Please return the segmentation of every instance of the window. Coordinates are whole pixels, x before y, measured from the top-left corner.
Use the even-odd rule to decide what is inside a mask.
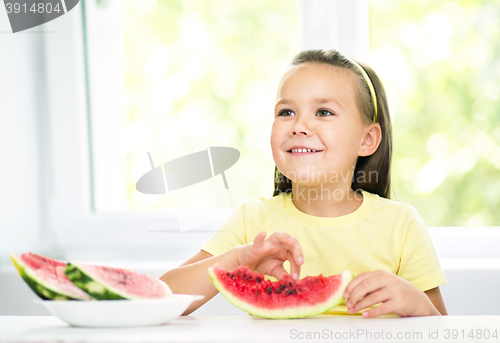
[[[271,195],[273,190],[273,163],[269,147],[269,141],[276,91],[282,73],[295,53],[301,49],[302,39],[298,1],[280,0],[264,0],[255,2],[199,1],[129,1],[108,2],[102,6],[93,1],[86,3],[86,32],[87,36],[93,171],[93,204],[97,213],[176,208],[211,208],[236,206],[247,200],[249,196]],[[136,190],[136,181],[151,168],[147,152],[151,154],[155,166],[215,146],[233,147],[240,151],[241,159],[225,173],[230,195],[227,195],[222,177],[216,177],[164,195],[143,194]]]
[[[412,204],[417,208],[429,226],[499,226],[500,192],[500,113],[500,51],[496,48],[500,37],[500,5],[494,2],[445,1],[441,2],[422,1],[418,2],[371,0],[370,5],[370,21],[371,63],[384,81],[390,104],[394,130],[394,146],[393,181],[398,200]]]
[[[74,254],[92,251],[146,258],[153,257],[184,259],[195,253],[224,218],[223,210],[227,205],[227,193],[221,187],[221,179],[213,178],[214,186],[222,195],[211,220],[205,212],[197,218],[207,225],[182,233],[177,218],[167,209],[177,204],[170,197],[141,194],[135,191],[135,181],[151,168],[147,152],[151,153],[155,165],[216,145],[235,147],[242,152],[239,169],[244,169],[248,196],[270,196],[272,189],[273,164],[268,142],[275,94],[281,73],[295,53],[302,48],[336,47],[349,56],[372,65],[383,79],[388,92],[395,131],[394,184],[398,199],[415,205],[429,225],[498,225],[494,211],[499,201],[492,195],[498,187],[498,120],[493,116],[498,89],[494,76],[499,74],[496,52],[488,50],[496,42],[495,15],[486,16],[484,33],[471,29],[468,37],[463,11],[479,16],[478,11],[495,12],[487,5],[428,4],[418,10],[419,5],[385,1],[261,1],[255,2],[231,2],[231,9],[217,2],[198,2],[216,5],[217,10],[195,6],[193,1],[143,2],[125,1],[87,1],[58,20],[47,23],[47,30],[59,33],[45,36],[46,66],[49,122],[44,132],[50,150],[44,160],[48,167],[50,200],[47,204],[47,229],[54,233],[52,244]],[[473,49],[465,48],[466,59],[461,62],[451,53],[445,63],[443,50],[433,51],[432,25],[439,27],[441,38],[448,37],[451,51],[467,36]],[[200,45],[210,49],[216,40],[218,49],[198,59]],[[443,175],[442,163],[459,168]],[[456,233],[443,228],[443,242]],[[445,153],[463,164],[440,159]],[[454,24],[456,12],[463,16],[460,25]],[[275,32],[277,38],[263,37],[263,32]],[[465,243],[453,250],[461,257]],[[254,47],[240,44],[247,36]],[[410,42],[421,37],[419,48]],[[228,180],[229,188],[242,183]],[[455,33],[446,35],[451,22]],[[479,154],[474,150],[482,145],[486,148]],[[483,69],[472,68],[474,59]],[[470,146],[463,137],[474,137]],[[173,32],[163,27],[172,22]],[[490,237],[488,229],[481,238]]]

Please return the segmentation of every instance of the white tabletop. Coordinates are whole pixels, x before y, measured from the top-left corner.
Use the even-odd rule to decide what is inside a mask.
[[[332,342],[336,341],[359,342],[383,342],[387,341],[402,342],[500,342],[500,316],[459,316],[365,319],[358,316],[343,316],[324,315],[304,319],[282,320],[271,320],[254,317],[191,316],[179,318],[167,324],[159,326],[128,328],[89,328],[71,327],[53,316],[0,316],[0,342],[154,342],[299,342]]]

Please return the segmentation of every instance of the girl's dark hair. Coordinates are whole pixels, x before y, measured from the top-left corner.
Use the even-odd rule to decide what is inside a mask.
[[[382,138],[379,147],[372,155],[358,157],[351,186],[354,191],[364,190],[389,199],[390,195],[391,183],[392,133],[387,97],[382,82],[374,71],[368,66],[358,63],[368,75],[375,89],[377,108],[377,117],[376,122],[381,126]],[[358,81],[357,104],[365,121],[369,123],[373,122],[374,112],[374,107],[368,84],[359,68],[348,58],[335,50],[305,50],[296,55],[292,61],[291,67],[306,63],[321,63],[351,70],[356,76]],[[287,178],[275,167],[274,196],[284,192],[292,192],[292,182]]]

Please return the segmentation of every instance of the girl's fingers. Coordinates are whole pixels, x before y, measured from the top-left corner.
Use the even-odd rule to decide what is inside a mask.
[[[286,241],[290,236],[287,234],[281,231],[275,231],[269,236],[268,240],[272,243],[278,245],[282,243],[286,243]]]
[[[374,276],[378,272],[376,271],[371,271],[367,272],[364,272],[360,274],[353,278],[349,284],[348,284],[344,293],[344,298],[346,299],[350,299],[352,291],[362,282],[367,279]]]
[[[288,250],[287,257],[287,258],[290,262],[290,275],[295,279],[299,279],[300,273],[300,265],[298,265],[295,261],[293,257],[293,254],[289,251]]]
[[[298,279],[300,274],[300,265],[304,262],[302,249],[298,241],[282,231],[277,231],[273,233],[266,239],[266,231],[262,231],[254,238],[252,250],[252,253],[257,260],[264,258],[273,256],[281,261],[288,260],[290,261],[290,272],[292,277]],[[272,271],[273,275],[279,279],[288,274],[281,264],[279,268],[277,267]]]
[[[289,275],[287,271],[284,268],[282,264],[279,265],[278,265],[271,271],[270,275],[280,280],[286,275]]]
[[[390,300],[391,296],[390,290],[386,287],[374,292],[367,295],[361,300],[353,307],[348,306],[348,313],[355,313],[363,309],[367,308],[376,304]]]
[[[255,238],[253,242],[253,246],[256,248],[259,248],[263,246],[265,241],[266,233],[265,231],[261,231]]]
[[[365,318],[372,318],[395,312],[394,311],[394,306],[393,301],[390,300],[386,302],[369,310],[364,311],[361,315]]]
[[[294,258],[293,263],[298,265],[296,266],[298,266],[302,265],[304,261],[302,249],[298,241],[295,239],[289,236],[289,237],[288,241],[292,248],[292,254]]]
[[[297,265],[301,265],[304,262],[302,249],[298,241],[293,238],[285,233],[280,231],[276,231],[268,238],[273,244],[280,245],[280,244],[285,246],[287,250],[289,250],[292,254],[294,258],[289,260],[292,262],[292,259]]]
[[[356,305],[361,298],[366,296],[370,293],[372,293],[382,288],[387,285],[387,280],[384,274],[372,274],[371,277],[366,278],[357,285],[351,293],[348,300],[345,304],[349,307],[349,305],[352,307],[356,306]]]

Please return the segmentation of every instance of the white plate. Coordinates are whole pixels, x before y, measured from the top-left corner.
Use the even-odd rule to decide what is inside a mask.
[[[203,298],[203,295],[194,295],[174,294],[172,298],[153,299],[119,300],[79,301],[75,300],[69,301],[39,300],[35,300],[36,303],[42,304],[55,316],[73,326],[98,327],[146,326],[163,324],[176,318],[182,314],[188,307],[192,303]]]

